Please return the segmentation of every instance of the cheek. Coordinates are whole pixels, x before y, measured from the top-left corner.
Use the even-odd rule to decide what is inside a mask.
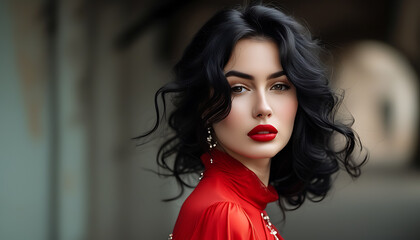
[[[284,114],[290,118],[294,120],[294,119],[296,115],[298,105],[297,100],[291,100],[289,104],[285,106],[284,110]]]
[[[235,98],[237,99],[233,99],[231,109],[229,115],[224,119],[220,122],[215,125],[220,125],[220,127],[228,128],[231,129],[238,128],[240,123],[244,121],[247,114],[247,107],[246,109],[247,104],[249,104],[245,98]]]
[[[247,101],[245,99],[237,98],[238,99],[233,99],[232,104],[231,110],[227,117],[221,121],[212,125],[215,132],[215,136],[219,143],[226,145],[234,144],[241,140],[244,135],[250,130],[246,120],[249,119],[249,109],[246,108]]]
[[[274,105],[276,106],[275,112],[278,118],[282,120],[283,120],[284,124],[285,122],[293,124],[294,122],[298,106],[298,103],[296,98],[290,98],[286,99],[283,99],[277,103],[283,103]]]

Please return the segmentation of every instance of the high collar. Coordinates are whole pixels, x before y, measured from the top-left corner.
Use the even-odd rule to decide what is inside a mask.
[[[225,179],[231,183],[229,186],[241,199],[248,202],[262,211],[266,208],[267,203],[275,201],[278,199],[278,195],[274,187],[270,185],[267,188],[262,182],[255,173],[240,162],[224,152],[214,149],[209,153],[205,153],[200,157],[205,166],[206,170],[205,175],[211,176],[212,175],[221,173]]]

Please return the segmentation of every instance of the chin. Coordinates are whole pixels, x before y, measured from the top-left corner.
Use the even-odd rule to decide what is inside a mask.
[[[260,152],[253,154],[254,155],[250,157],[256,159],[261,159],[270,158],[274,157],[278,152],[273,152],[275,151],[270,152],[264,151],[265,152]]]
[[[262,148],[254,150],[256,151],[255,152],[260,154],[258,155],[265,155],[263,156],[271,158],[273,157],[279,153],[284,147],[284,145],[280,146],[276,145],[278,146],[269,146]]]
[[[244,155],[250,158],[256,159],[271,158],[275,156],[279,152],[283,149],[283,147],[273,146],[258,146],[260,147],[252,148],[248,148],[251,149],[244,154]]]

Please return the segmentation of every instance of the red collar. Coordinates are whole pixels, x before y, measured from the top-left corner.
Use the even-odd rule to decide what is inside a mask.
[[[205,166],[206,170],[205,175],[219,174],[222,173],[224,178],[231,184],[231,189],[241,198],[262,211],[266,208],[267,203],[278,200],[278,195],[274,187],[270,185],[267,188],[261,181],[255,173],[240,162],[224,152],[214,149],[209,153],[205,153],[200,157]]]

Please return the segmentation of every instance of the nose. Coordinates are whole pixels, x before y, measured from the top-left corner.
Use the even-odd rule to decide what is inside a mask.
[[[258,93],[256,96],[254,104],[253,112],[253,116],[256,118],[262,118],[271,117],[272,113],[272,109],[265,94],[266,93]]]

